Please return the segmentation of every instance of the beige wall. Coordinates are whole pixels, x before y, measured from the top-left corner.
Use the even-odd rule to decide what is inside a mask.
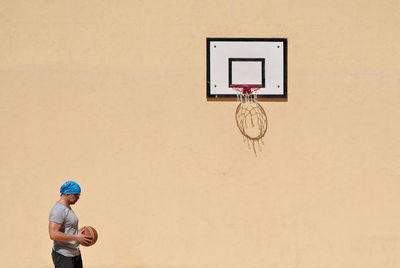
[[[0,1],[0,185],[1,189],[0,252],[1,267],[51,267],[50,248],[47,228],[49,211],[58,198],[58,189],[65,180],[72,178],[81,184],[83,191],[81,199],[74,207],[82,225],[89,224],[98,228],[100,237],[96,246],[82,249],[86,268],[169,267],[351,268],[400,268],[400,126],[400,63],[400,2],[396,0],[346,1],[229,0],[177,1],[29,1]],[[270,121],[263,152],[256,158],[243,142],[234,120],[235,102],[211,102],[206,100],[206,37],[288,37],[288,102],[262,102]]]

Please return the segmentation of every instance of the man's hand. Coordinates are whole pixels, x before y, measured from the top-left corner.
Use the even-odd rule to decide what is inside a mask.
[[[50,239],[62,242],[65,242],[76,241],[81,244],[85,246],[89,246],[91,244],[92,240],[91,236],[87,235],[84,234],[84,229],[80,230],[76,235],[62,233],[60,230],[62,225],[57,223],[49,221],[49,231]]]
[[[84,246],[88,246],[90,245],[92,241],[92,237],[89,235],[85,235],[84,233],[84,229],[82,229],[78,232],[79,233],[75,235],[76,241]]]

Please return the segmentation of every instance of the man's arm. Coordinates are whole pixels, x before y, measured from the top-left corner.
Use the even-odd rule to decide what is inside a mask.
[[[65,242],[76,241],[83,245],[89,245],[91,242],[91,236],[87,235],[85,235],[83,230],[79,232],[75,235],[70,234],[66,234],[60,231],[62,225],[51,221],[49,221],[49,231],[50,239],[62,242]]]

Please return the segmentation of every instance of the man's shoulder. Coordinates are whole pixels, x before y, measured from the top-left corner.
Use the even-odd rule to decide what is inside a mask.
[[[56,202],[52,208],[52,210],[56,209],[57,210],[64,210],[64,208],[67,208],[59,202]]]
[[[62,223],[67,211],[65,211],[69,209],[57,201],[56,203],[52,208],[50,212],[49,220],[58,223]]]

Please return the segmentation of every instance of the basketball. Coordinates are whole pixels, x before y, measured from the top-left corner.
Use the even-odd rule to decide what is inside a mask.
[[[91,246],[95,244],[96,243],[98,238],[98,234],[96,230],[93,227],[89,226],[85,226],[83,227],[78,231],[84,230],[84,234],[87,235],[91,236],[92,240],[91,244],[87,245],[87,246]],[[81,244],[83,245],[81,246],[86,246],[86,245]]]

